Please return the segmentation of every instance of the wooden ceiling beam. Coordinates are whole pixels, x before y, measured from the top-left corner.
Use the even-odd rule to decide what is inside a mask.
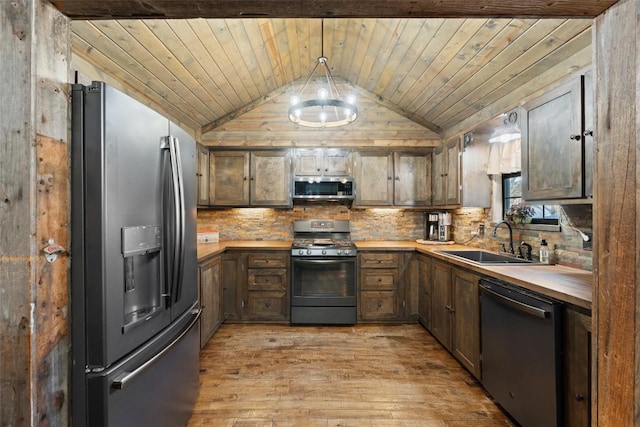
[[[223,0],[108,0],[93,1],[79,0],[49,0],[53,5],[64,14],[72,19],[82,20],[93,19],[133,19],[152,18],[173,19],[196,18],[240,18],[244,17],[261,18],[342,18],[346,17],[375,18],[448,18],[467,17],[566,18],[595,18],[619,0],[527,0],[515,1],[493,0],[425,0],[421,1],[411,0],[367,0]]]

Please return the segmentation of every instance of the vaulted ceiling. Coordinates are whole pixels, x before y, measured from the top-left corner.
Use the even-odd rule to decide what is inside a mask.
[[[360,92],[432,130],[439,131],[453,126],[535,79],[551,67],[572,57],[577,66],[590,64],[591,19],[575,17],[595,16],[615,1],[524,1],[514,5],[490,0],[438,2],[412,2],[400,0],[391,8],[389,2],[315,1],[206,1],[180,2],[164,0],[83,2],[69,0],[51,2],[72,18],[72,45],[74,66],[94,77],[114,82],[135,97],[160,108],[173,119],[195,130],[209,131],[270,99],[294,88],[305,80],[320,55],[326,56],[333,75],[357,87]],[[248,15],[307,16],[346,15],[352,18],[227,18]],[[154,19],[93,19],[102,17],[121,18],[145,15]],[[394,9],[396,16],[444,16],[428,18],[388,17]],[[535,16],[568,16],[573,18],[535,19]],[[522,17],[518,18],[499,17],[508,13]],[[375,13],[383,18],[361,18]],[[456,13],[461,16],[481,16],[474,18],[456,18]],[[189,19],[160,19],[166,17]]]

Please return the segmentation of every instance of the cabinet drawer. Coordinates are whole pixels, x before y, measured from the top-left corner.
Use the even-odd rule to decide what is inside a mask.
[[[272,268],[265,268],[255,269],[248,269],[248,290],[282,290],[286,289],[287,278],[286,269]]]
[[[395,290],[398,286],[398,271],[395,269],[365,269],[361,271],[361,290]]]
[[[249,268],[285,268],[288,266],[289,254],[288,252],[278,253],[272,253],[252,253],[248,255],[247,262]]]
[[[360,293],[360,316],[361,320],[375,320],[396,319],[399,315],[399,299],[397,293],[392,291],[366,291]]]
[[[398,253],[361,253],[361,268],[396,268],[398,265]]]
[[[248,304],[246,316],[250,320],[262,321],[275,320],[287,320],[288,316],[288,295],[285,291],[280,292],[268,291],[250,291],[248,294]]]

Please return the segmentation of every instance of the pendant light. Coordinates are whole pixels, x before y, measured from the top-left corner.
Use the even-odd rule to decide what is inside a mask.
[[[321,25],[321,55],[299,93],[291,98],[288,113],[289,120],[298,125],[315,128],[326,128],[342,126],[350,123],[356,120],[358,112],[355,96],[349,96],[342,99],[327,64],[327,59],[324,55],[324,18]],[[317,70],[323,81],[316,94],[310,94],[304,93]]]

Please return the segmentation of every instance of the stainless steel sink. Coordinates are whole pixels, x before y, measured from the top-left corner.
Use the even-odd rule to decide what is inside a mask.
[[[501,254],[483,250],[438,250],[437,252],[451,256],[456,257],[479,264],[486,265],[548,265],[538,262],[530,261],[505,254]]]

